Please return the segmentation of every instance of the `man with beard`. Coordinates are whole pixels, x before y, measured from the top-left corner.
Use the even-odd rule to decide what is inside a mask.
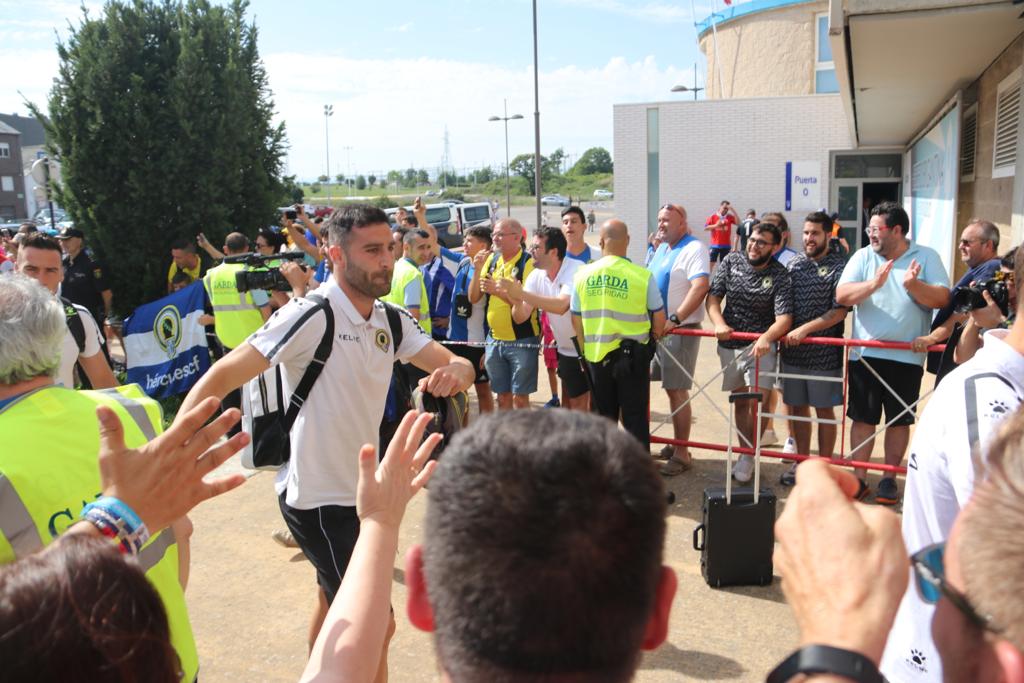
[[[933,249],[909,241],[909,216],[897,202],[883,202],[873,209],[867,233],[872,249],[858,249],[846,266],[837,288],[837,303],[856,308],[852,335],[854,339],[909,342],[928,333],[933,310],[944,307],[950,300],[949,279],[939,256]],[[848,369],[849,398],[848,413],[851,420],[852,460],[866,462],[870,460],[877,426],[884,406],[887,426],[884,441],[885,464],[899,466],[909,443],[909,426],[915,422],[915,411],[906,408],[918,400],[923,372],[924,355],[910,350],[867,348],[853,348]],[[895,505],[899,500],[899,489],[892,475],[881,478],[875,500],[878,504]],[[866,470],[858,470],[862,497],[867,494]]]
[[[401,312],[402,341],[394,345],[384,304],[376,301],[390,291],[394,261],[391,230],[384,212],[368,205],[354,205],[335,211],[327,221],[332,277],[315,291],[328,305],[319,305],[308,298],[294,299],[280,310],[259,330],[212,367],[187,396],[177,415],[184,415],[207,396],[222,397],[276,364],[281,364],[284,396],[293,393],[330,324],[334,329],[332,351],[290,431],[290,460],[276,487],[283,516],[296,541],[315,568],[320,589],[309,633],[309,646],[313,645],[330,603],[339,588],[360,528],[355,506],[359,450],[365,444],[376,445],[394,360],[408,362],[431,374],[419,382],[421,388],[438,397],[450,396],[471,386],[476,375],[471,365],[429,338],[410,315]],[[386,676],[386,645],[378,676]]]
[[[709,319],[714,324],[718,345],[718,352],[723,370],[723,390],[735,393],[761,392],[766,401],[773,380],[760,377],[757,368],[775,368],[774,344],[790,329],[793,308],[790,272],[771,256],[781,240],[780,229],[772,223],[763,222],[756,226],[748,241],[746,254],[735,252],[726,256],[713,274],[706,304]],[[743,400],[735,403],[736,425],[741,437],[741,446],[753,448],[755,444],[755,423],[757,419],[757,401]],[[753,473],[753,461],[750,455],[741,455],[733,471],[733,476],[741,483],[749,482]],[[759,333],[759,338],[754,342],[730,339],[733,331]],[[727,302],[723,311],[723,298]]]
[[[844,322],[848,309],[835,303],[836,287],[845,265],[844,258],[829,249],[829,236],[832,222],[827,214],[817,210],[806,217],[803,230],[803,253],[794,257],[788,264],[793,291],[800,294],[793,297],[793,330],[786,335],[781,353],[782,374],[823,377],[822,380],[783,378],[783,400],[793,416],[810,418],[810,407],[814,407],[818,419],[835,421],[834,407],[843,403],[842,378],[842,347],[800,344],[808,336],[843,338]],[[836,438],[835,423],[818,422],[818,454],[829,459],[832,455]],[[796,452],[807,455],[810,451],[811,423],[791,419],[789,423],[795,440]],[[781,478],[782,485],[791,486],[795,483],[796,463]]]

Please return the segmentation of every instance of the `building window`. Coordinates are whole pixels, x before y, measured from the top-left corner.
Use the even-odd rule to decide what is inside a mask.
[[[9,143],[4,142],[0,142],[0,159],[10,158],[10,147]]]
[[[660,158],[659,109],[651,108],[646,110],[647,116],[646,127],[647,139],[647,234],[656,230],[658,213],[660,205]]]
[[[14,180],[13,176],[0,176],[0,191],[7,192],[14,192]]]
[[[1011,177],[1015,175],[1017,141],[1020,112],[1021,78],[1021,66],[1014,71],[997,86],[996,107],[996,118],[993,151],[993,178]]]
[[[815,17],[816,25],[815,56],[815,93],[837,93],[839,89],[828,33],[828,14],[820,14]]]
[[[963,116],[961,140],[960,161],[961,182],[973,182],[975,178],[975,167],[977,132],[977,115],[978,105],[976,103],[967,108]]]

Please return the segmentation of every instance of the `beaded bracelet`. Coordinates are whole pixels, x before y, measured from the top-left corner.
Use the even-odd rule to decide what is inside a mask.
[[[95,525],[104,536],[119,539],[121,550],[124,554],[137,555],[150,536],[149,532],[145,524],[133,510],[122,501],[114,497],[106,496],[86,505],[82,510],[81,517],[85,520]]]

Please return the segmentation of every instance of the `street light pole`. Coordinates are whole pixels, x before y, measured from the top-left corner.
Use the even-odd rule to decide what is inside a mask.
[[[330,183],[331,179],[329,157],[329,119],[333,114],[333,105],[328,105],[324,104],[325,128],[325,142],[326,164],[326,171],[328,194],[328,205],[331,205],[331,188]]]
[[[535,166],[534,170],[535,180],[536,220],[536,226],[538,230],[542,225],[541,182],[542,168],[540,138],[539,83],[538,45],[537,26],[537,1],[533,0],[532,4],[533,14],[533,35],[534,69],[535,109],[534,115],[535,123]]]
[[[350,197],[352,194],[352,186],[353,180],[351,176],[351,158],[350,154],[353,147],[351,146],[345,146],[342,148],[346,151],[347,159],[347,169],[346,182],[348,185],[349,191],[348,193]]]
[[[507,100],[503,100],[504,106],[504,117],[494,116],[489,117],[488,121],[492,122],[497,121],[503,121],[504,125],[506,160],[506,204],[507,216],[511,216],[510,193],[509,146],[508,141],[508,120],[519,120],[524,118],[521,114],[515,114],[508,117],[507,108]]]

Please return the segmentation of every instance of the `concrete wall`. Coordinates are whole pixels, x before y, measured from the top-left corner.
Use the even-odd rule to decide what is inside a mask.
[[[717,55],[721,62],[722,89],[719,88],[714,38],[711,30],[701,36],[699,43],[701,49],[707,57],[706,94],[709,99],[804,95],[814,93],[815,63],[815,14],[827,12],[828,2],[822,1],[759,12],[727,21],[717,27]]]
[[[1020,241],[1021,236],[1014,236],[1011,230],[1014,201],[1014,177],[992,178],[992,166],[996,111],[996,96],[998,83],[1024,62],[1024,34],[1015,40],[989,68],[970,86],[965,90],[964,105],[965,110],[977,101],[978,106],[978,125],[976,143],[975,178],[973,182],[961,181],[959,187],[956,237],[959,238],[959,231],[971,217],[983,217],[999,225],[1001,236],[1001,254]],[[1022,160],[1018,154],[1018,175]]]
[[[615,105],[614,110],[615,210],[631,229],[630,258],[642,260],[646,235],[657,227],[647,223],[647,186],[646,111],[658,107],[660,122],[660,204],[671,202],[686,206],[694,233],[707,243],[703,223],[723,199],[729,199],[740,213],[752,207],[760,213],[785,209],[785,161],[819,161],[823,179],[829,176],[829,151],[853,148],[838,94],[806,96]],[[806,210],[786,213],[791,226],[798,226]],[[822,187],[822,205],[829,204],[828,187]],[[794,248],[800,243],[799,228],[794,233]]]

